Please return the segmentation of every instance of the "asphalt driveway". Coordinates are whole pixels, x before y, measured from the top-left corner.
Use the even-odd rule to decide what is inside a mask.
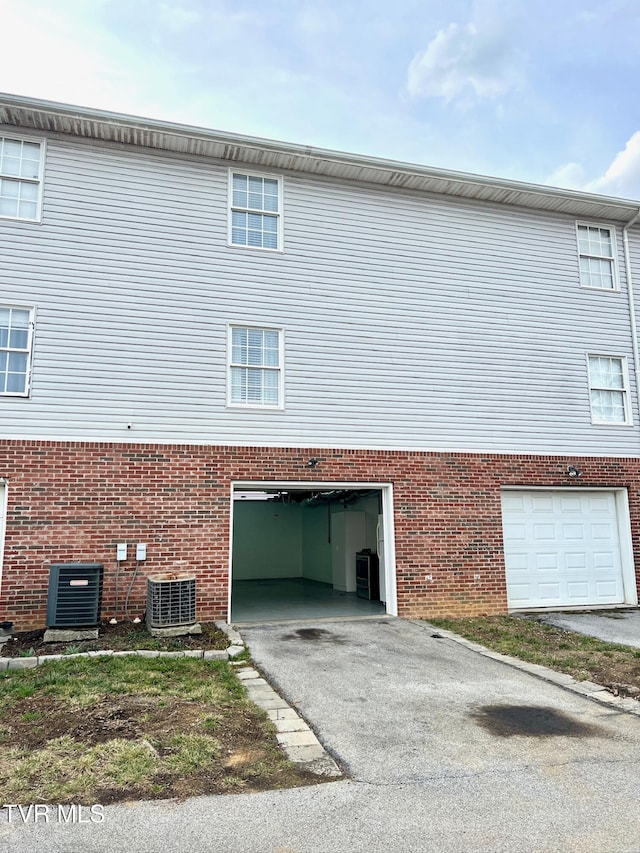
[[[389,784],[446,777],[464,778],[470,774],[492,774],[557,764],[560,754],[564,763],[583,765],[588,758],[598,759],[606,751],[611,759],[640,758],[630,744],[640,743],[640,718],[622,718],[617,712],[474,653],[449,640],[433,638],[438,632],[423,624],[396,620],[381,620],[373,622],[328,622],[321,625],[258,627],[243,631],[256,664],[313,725],[322,740],[354,778],[374,784]],[[517,716],[518,709],[547,708],[566,716],[570,723],[566,735],[507,735],[499,730],[505,711],[491,710],[495,705]]]
[[[594,637],[609,642],[622,644],[640,648],[640,608],[619,610],[600,610],[585,612],[566,612],[543,614],[537,614],[536,618],[550,625]]]
[[[451,640],[435,638],[429,625],[390,619],[254,627],[242,631],[257,665],[310,722],[323,742],[351,776],[349,780],[290,791],[193,799],[180,803],[139,803],[107,807],[102,825],[0,825],[0,850],[22,853],[40,848],[63,853],[134,849],[140,853],[195,851],[229,853],[415,853],[495,853],[542,852],[637,853],[640,849],[640,718],[571,692],[471,650]]]

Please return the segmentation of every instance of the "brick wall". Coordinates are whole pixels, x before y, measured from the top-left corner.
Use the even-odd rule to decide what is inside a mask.
[[[120,616],[130,584],[129,616],[144,615],[146,574],[173,569],[187,569],[197,575],[198,619],[226,618],[229,553],[230,483],[235,480],[273,481],[393,482],[399,615],[403,617],[494,614],[507,610],[499,487],[507,485],[531,486],[628,487],[636,565],[640,565],[640,466],[637,460],[600,458],[338,450],[250,448],[95,443],[10,441],[0,444],[0,477],[8,481],[8,505],[3,576],[0,599],[0,619],[14,620],[17,631],[45,625],[49,567],[52,562],[91,561],[105,564],[103,615],[112,615],[115,606],[116,542],[147,543],[149,557],[136,579],[133,547],[120,575]],[[584,472],[578,482],[566,476],[567,464],[575,464]],[[311,456],[321,459],[316,469],[306,467]]]

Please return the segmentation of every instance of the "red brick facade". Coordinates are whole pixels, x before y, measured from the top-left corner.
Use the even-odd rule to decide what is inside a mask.
[[[103,615],[110,615],[114,608],[116,542],[147,543],[149,556],[130,594],[130,616],[144,613],[146,574],[171,569],[190,569],[197,577],[198,619],[227,618],[231,481],[390,482],[394,486],[395,534],[399,615],[403,617],[493,614],[507,610],[500,502],[500,486],[624,487],[628,489],[635,563],[640,566],[640,463],[634,459],[442,453],[117,444],[103,443],[12,441],[0,443],[0,478],[7,480],[8,496],[0,618],[14,621],[17,631],[45,626],[49,564],[57,562],[89,561],[105,564]],[[135,561],[130,558],[122,570],[120,603],[132,577]],[[583,472],[579,481],[567,478],[566,465],[575,463]],[[314,470],[306,465],[311,456],[321,460]]]

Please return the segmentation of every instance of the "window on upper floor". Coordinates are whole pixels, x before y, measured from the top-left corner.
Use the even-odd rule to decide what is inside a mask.
[[[31,140],[0,136],[0,217],[33,221],[38,221],[40,217],[40,207],[43,164],[43,143]]]
[[[596,354],[588,354],[588,368],[592,424],[631,424],[629,401],[629,384],[626,360],[625,357]]]
[[[233,325],[229,329],[229,345],[228,405],[237,406],[283,408],[283,333],[280,329]]]
[[[580,282],[582,287],[604,290],[616,290],[618,287],[615,257],[615,232],[613,228],[590,224],[577,223],[577,234],[580,270]]]
[[[24,307],[0,306],[0,395],[9,396],[28,396],[29,392],[33,330],[33,309]]]
[[[229,241],[230,245],[275,250],[282,250],[282,180],[278,178],[231,171],[230,176],[229,207]]]

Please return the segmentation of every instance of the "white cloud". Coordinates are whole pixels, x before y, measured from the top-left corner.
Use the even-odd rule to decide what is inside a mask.
[[[339,31],[340,27],[340,19],[338,13],[330,9],[311,6],[305,6],[298,12],[293,20],[295,27],[303,36],[307,37],[326,36]]]
[[[640,199],[640,129],[631,136],[623,150],[618,152],[605,172],[600,177],[589,179],[585,167],[580,163],[566,163],[558,168],[545,179],[544,183],[556,187],[615,196],[619,198]]]
[[[511,47],[506,37],[497,29],[483,31],[477,24],[471,22],[463,26],[453,22],[445,30],[440,30],[424,51],[415,55],[408,68],[407,90],[412,97],[438,97],[450,101],[472,90],[477,98],[497,98],[518,84],[518,76]]]
[[[640,199],[640,131],[636,131],[628,140],[623,150],[617,153],[610,165],[600,177],[589,180],[584,166],[580,163],[570,162],[559,167],[543,182],[548,185],[625,198]]]
[[[187,8],[181,3],[173,3],[163,2],[159,5],[157,13],[161,23],[169,30],[177,33],[190,28],[201,20],[201,14],[196,10]]]
[[[91,16],[82,18],[72,2],[55,11],[45,3],[31,1],[25,8],[6,5],[3,9],[3,24],[12,35],[12,39],[6,39],[0,56],[0,90],[7,92],[117,110],[119,94],[124,87],[130,93],[137,88],[132,76],[128,75],[130,58],[118,43],[107,34],[100,33]],[[33,62],[25,62],[24,47],[28,43]],[[93,10],[99,14],[100,7],[97,3]]]
[[[545,179],[544,183],[554,187],[582,190],[584,188],[586,180],[586,174],[584,168],[581,164],[574,162],[569,162],[555,169],[554,172]]]
[[[640,199],[640,131],[636,131],[627,142],[623,150],[617,153],[611,164],[603,175],[585,186],[587,190],[605,194],[629,198]]]
[[[189,120],[183,115],[190,96],[183,79],[193,73],[188,59],[179,67],[168,63],[163,53],[154,47],[152,38],[145,45],[129,43],[103,22],[102,14],[108,5],[108,0],[95,0],[90,5],[82,0],[59,0],[54,7],[46,0],[21,0],[20,4],[0,0],[2,23],[13,36],[6,40],[0,53],[0,91],[103,109],[171,120]],[[162,3],[158,8],[158,21],[170,34],[189,25],[190,11],[179,4]],[[35,61],[25,62],[24,47],[27,43]]]

